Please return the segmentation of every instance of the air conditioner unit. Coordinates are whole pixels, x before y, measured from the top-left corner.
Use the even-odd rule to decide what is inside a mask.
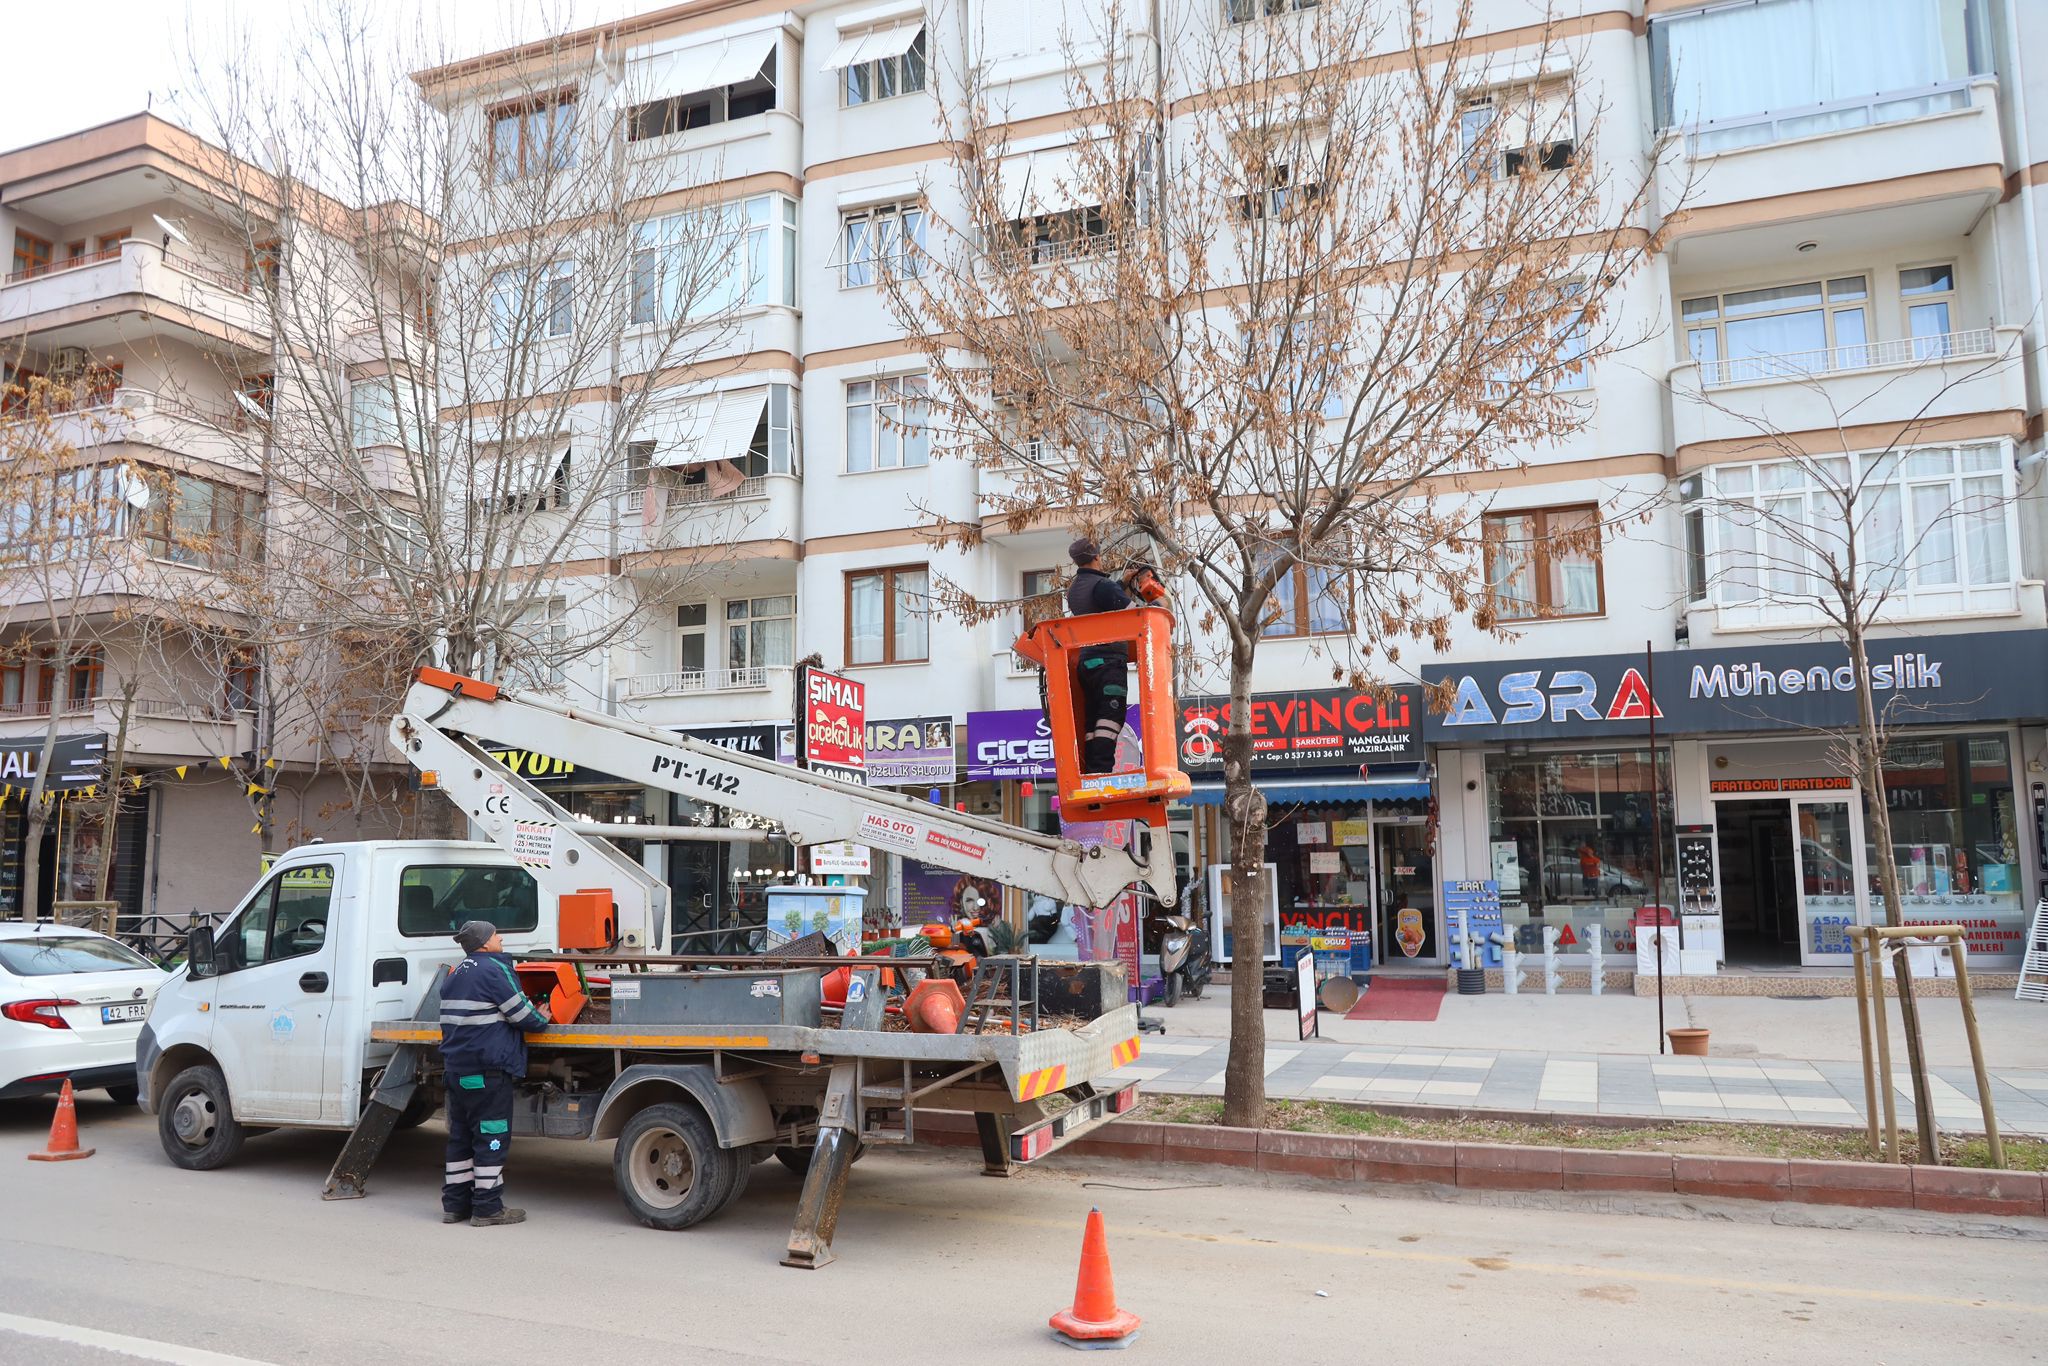
[[[50,357],[50,373],[54,376],[72,375],[84,372],[91,363],[91,353],[84,347],[58,347],[52,351]]]

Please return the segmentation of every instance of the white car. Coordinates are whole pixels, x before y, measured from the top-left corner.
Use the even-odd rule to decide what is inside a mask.
[[[170,975],[115,939],[91,930],[54,924],[0,921],[0,1100],[54,1093],[68,1076],[75,1089],[104,1088],[117,1103],[134,1103],[137,1095],[136,1056],[138,1039],[154,996]]]

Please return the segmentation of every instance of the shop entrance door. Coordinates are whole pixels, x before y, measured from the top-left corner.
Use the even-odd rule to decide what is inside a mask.
[[[724,844],[705,841],[684,841],[669,843],[669,875],[672,905],[672,952],[716,953],[723,951],[712,931],[721,928],[718,913],[720,894],[725,878],[724,862],[728,848]]]
[[[1858,888],[1865,885],[1860,811],[1848,799],[1795,798],[1790,801],[1799,892],[1799,921],[1802,962],[1810,966],[1843,966],[1853,962],[1847,927],[1860,923]]]
[[[1376,822],[1373,829],[1373,862],[1375,873],[1376,958],[1383,965],[1443,966],[1446,962],[1438,913],[1433,854],[1429,846],[1430,831],[1426,822],[1405,823]]]
[[[1721,903],[1726,961],[1733,967],[1793,966],[1800,961],[1799,882],[1796,866],[1790,804],[1781,797],[1761,800],[1721,800],[1714,803],[1721,875]]]

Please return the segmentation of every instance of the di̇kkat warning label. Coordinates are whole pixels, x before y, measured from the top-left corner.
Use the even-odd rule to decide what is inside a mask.
[[[551,868],[557,827],[554,823],[535,821],[516,821],[514,825],[512,851],[516,860],[529,867]]]

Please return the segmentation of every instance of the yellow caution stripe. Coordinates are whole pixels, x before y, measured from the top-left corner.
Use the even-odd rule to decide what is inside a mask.
[[[1065,1064],[1020,1074],[1015,1097],[1020,1100],[1039,1099],[1065,1087],[1067,1070]]]
[[[1112,1070],[1126,1066],[1138,1058],[1140,1051],[1140,1041],[1139,1036],[1134,1035],[1128,1039],[1116,1045],[1112,1051]]]

